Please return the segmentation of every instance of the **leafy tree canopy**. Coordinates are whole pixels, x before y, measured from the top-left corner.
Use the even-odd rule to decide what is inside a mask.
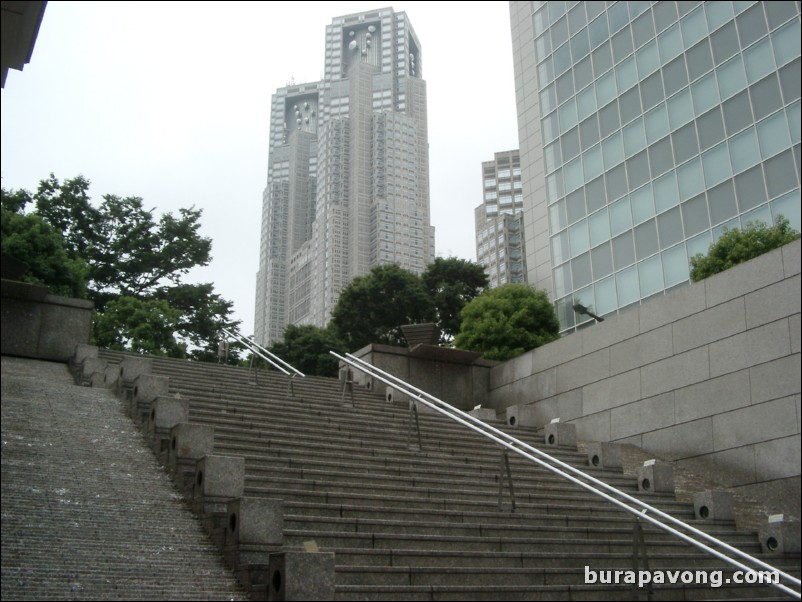
[[[462,323],[460,331],[455,340],[455,347],[483,352],[485,358],[503,361],[517,356],[527,351],[557,339],[559,335],[559,323],[552,304],[544,291],[535,290],[524,284],[509,284],[487,290],[467,304],[462,312]]]
[[[459,331],[461,322],[461,312],[465,305],[480,294],[488,285],[488,278],[482,265],[466,260],[454,257],[448,258],[438,258],[433,263],[428,265],[422,276],[423,281],[436,309],[437,319],[443,338],[443,342],[452,341]]]
[[[691,258],[691,269],[690,276],[692,281],[696,282],[728,269],[740,263],[747,261],[799,238],[800,234],[791,228],[788,220],[782,216],[778,216],[776,224],[770,227],[761,222],[749,222],[745,229],[725,229],[722,235],[716,243],[712,244],[707,254],[698,254]]]
[[[86,283],[89,267],[82,258],[70,258],[64,248],[62,238],[57,231],[37,215],[27,215],[8,210],[7,206],[21,209],[25,206],[12,203],[6,204],[6,192],[2,191],[3,200],[2,211],[2,235],[0,246],[4,255],[9,255],[27,264],[28,269],[22,280],[34,284],[47,284],[52,294],[78,298],[86,298],[88,294]]]
[[[307,325],[289,325],[285,330],[283,340],[271,346],[270,351],[305,374],[329,377],[337,377],[339,368],[337,359],[329,353],[330,350],[342,354],[348,351],[345,346],[331,329]]]
[[[395,345],[406,345],[400,326],[407,324],[433,322],[436,316],[434,305],[420,278],[413,273],[393,264],[376,266],[368,275],[357,277],[344,288],[333,311],[330,325],[349,351],[353,351],[372,343],[381,343]]]
[[[99,207],[93,205],[89,196],[90,181],[82,176],[61,182],[53,174],[41,183],[33,196],[24,191],[3,191],[3,250],[34,267],[32,276],[52,287],[63,286],[56,271],[71,283],[77,278],[83,282],[85,295],[95,303],[94,337],[98,345],[217,361],[216,336],[221,327],[235,329],[238,323],[231,320],[232,304],[214,293],[212,284],[185,284],[181,279],[194,267],[209,265],[211,258],[211,240],[200,235],[200,210],[180,208],[178,217],[168,212],[157,219],[153,209],[146,210],[141,198],[105,195]],[[47,246],[48,236],[61,241],[62,254]],[[60,266],[58,270],[43,265],[48,256]],[[23,214],[25,207],[33,201],[36,210],[31,214]],[[24,247],[18,230],[24,230],[28,248]],[[80,296],[80,288],[72,283],[72,294]],[[237,362],[236,347],[228,361]],[[165,328],[175,333],[168,341]],[[156,321],[147,328],[146,320]],[[54,292],[68,289],[50,289]]]
[[[121,296],[108,302],[104,312],[96,315],[94,327],[95,339],[98,345],[106,348],[173,357],[186,357],[186,348],[177,342],[174,336],[182,312],[172,308],[165,300],[151,299],[140,299],[128,296]]]

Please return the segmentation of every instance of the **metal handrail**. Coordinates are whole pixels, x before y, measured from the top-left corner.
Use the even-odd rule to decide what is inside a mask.
[[[509,450],[536,463],[544,468],[602,498],[639,519],[644,520],[686,542],[743,571],[752,572],[756,569],[743,564],[663,522],[659,518],[675,525],[765,570],[771,571],[799,587],[799,579],[716,538],[570,465],[470,415],[349,353],[344,357],[330,350],[332,355],[349,365],[397,389],[434,410],[482,435]],[[773,587],[797,599],[802,599],[800,593],[780,583],[768,583]],[[616,499],[602,489],[622,498]],[[637,505],[640,509],[631,507],[627,502]],[[647,514],[652,513],[659,519]]]
[[[305,377],[305,375],[285,361],[280,358],[254,341],[236,333],[234,333],[222,327],[221,332],[237,341],[249,349],[255,354],[286,375],[291,376],[298,376]]]

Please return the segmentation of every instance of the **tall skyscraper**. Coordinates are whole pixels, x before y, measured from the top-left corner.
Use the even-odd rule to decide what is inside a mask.
[[[771,225],[781,213],[800,229],[800,11],[799,2],[539,2],[510,2],[525,216],[528,282],[547,290],[556,302],[563,331],[575,328],[591,318],[577,315],[570,308],[577,302],[604,316],[689,281],[689,257],[706,251],[726,227],[741,227],[757,219]]]
[[[485,267],[490,286],[494,287],[509,283],[524,283],[526,278],[523,244],[523,201],[519,152],[515,150],[495,153],[494,160],[482,163],[482,183],[483,203],[475,209],[475,218],[477,262]]]
[[[434,258],[434,230],[430,223],[426,85],[422,77],[421,46],[405,13],[388,8],[335,18],[326,29],[324,80],[279,89],[272,98],[270,142],[267,185],[264,192],[259,271],[257,275],[255,330],[256,340],[264,344],[281,339],[287,324],[326,325],[342,290],[354,277],[365,274],[379,264],[394,263],[420,274]]]

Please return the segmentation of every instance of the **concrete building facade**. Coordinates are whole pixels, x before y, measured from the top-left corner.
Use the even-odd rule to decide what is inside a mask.
[[[510,2],[524,205],[528,279],[535,287],[546,289],[556,304],[564,333],[590,320],[571,311],[577,302],[605,316],[689,282],[689,257],[706,251],[726,228],[744,227],[751,221],[775,222],[781,213],[800,229],[800,10],[798,2]]]
[[[482,163],[482,186],[483,202],[475,210],[476,248],[477,262],[485,267],[490,286],[494,287],[509,283],[526,283],[525,256],[523,246],[523,198],[519,152],[515,150],[495,153],[494,160]]]
[[[272,98],[268,183],[264,191],[259,270],[257,276],[255,330],[256,340],[264,344],[281,339],[287,324],[309,324],[325,326],[342,290],[354,277],[366,274],[377,265],[393,263],[420,274],[434,258],[434,230],[430,223],[426,85],[422,77],[421,46],[405,13],[388,8],[335,18],[326,30],[325,64],[323,81],[280,88]]]

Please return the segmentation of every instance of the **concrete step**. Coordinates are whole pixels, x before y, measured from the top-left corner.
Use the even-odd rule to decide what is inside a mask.
[[[407,403],[389,404],[379,395],[354,387],[355,408],[342,404],[342,383],[334,379],[296,379],[290,398],[287,379],[275,373],[259,373],[257,383],[249,372],[220,366],[195,367],[189,362],[154,359],[154,372],[170,376],[170,390],[190,399],[190,421],[215,426],[215,453],[245,457],[247,496],[284,500],[286,546],[298,548],[311,540],[336,556],[336,599],[618,599],[632,596],[629,586],[584,585],[584,567],[626,569],[632,562],[632,517],[511,452],[509,456],[517,505],[511,514],[509,492],[504,487],[501,512],[498,508],[500,447],[438,415],[422,410],[419,416],[424,450],[409,449]],[[721,562],[647,524],[644,530],[651,568],[721,568]],[[732,523],[694,522],[692,504],[677,502],[672,495],[639,495],[655,506],[753,554],[760,551],[755,534],[735,532]],[[719,597],[767,596],[767,588],[732,590],[674,586],[661,589],[652,599],[709,599]],[[498,420],[494,425],[581,469],[587,469],[587,456],[571,449],[546,447],[538,429],[509,428]],[[587,471],[635,496],[636,481],[618,471]],[[798,559],[785,563],[798,571]]]
[[[417,520],[312,517],[304,516],[285,515],[285,528],[296,530],[312,530],[347,533],[416,534],[497,538],[531,538],[554,539],[559,538],[597,540],[633,538],[632,524],[609,525],[599,524],[591,526],[544,525],[532,523],[512,523],[505,521],[506,514],[486,522],[447,522],[430,520],[428,515]],[[736,547],[748,546],[752,548],[758,543],[755,535],[731,530],[717,533],[717,537]],[[674,536],[655,527],[644,529],[645,540],[650,544],[654,542],[675,541]]]

